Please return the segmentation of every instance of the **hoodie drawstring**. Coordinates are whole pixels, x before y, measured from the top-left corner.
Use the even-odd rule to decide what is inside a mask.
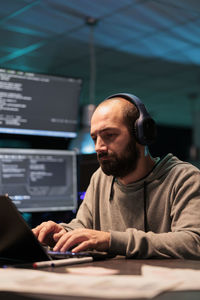
[[[144,191],[143,197],[144,207],[144,231],[147,232],[147,224],[148,226],[147,221],[147,216],[146,201],[146,182],[144,182],[144,187],[143,191]]]
[[[115,181],[115,177],[113,177],[110,189],[109,201],[113,200],[113,186]]]

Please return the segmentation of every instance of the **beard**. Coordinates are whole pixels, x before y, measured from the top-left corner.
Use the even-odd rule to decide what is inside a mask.
[[[139,152],[135,141],[132,137],[130,141],[127,145],[123,151],[124,152],[120,155],[119,155],[115,153],[110,154],[106,153],[101,153],[97,155],[98,160],[103,172],[107,175],[111,175],[118,178],[122,178],[124,177],[136,169],[137,164],[139,157]]]

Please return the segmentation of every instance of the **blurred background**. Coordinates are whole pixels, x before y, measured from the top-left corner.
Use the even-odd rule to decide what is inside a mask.
[[[156,142],[151,148],[153,155],[163,156],[170,151],[181,159],[189,161],[199,167],[200,163],[200,2],[195,0],[83,0],[7,0],[1,1],[0,16],[0,68],[10,70],[16,70],[24,72],[74,78],[80,78],[82,82],[78,106],[78,115],[77,138],[43,137],[0,134],[0,147],[20,147],[66,149],[77,149],[81,159],[82,168],[79,172],[84,172],[84,165],[89,171],[91,165],[91,172],[97,167],[95,159],[93,146],[88,147],[91,141],[88,135],[90,118],[95,106],[105,98],[113,93],[126,92],[137,95],[143,101],[151,115],[158,124],[158,138]],[[81,148],[82,142],[86,142],[86,148]]]

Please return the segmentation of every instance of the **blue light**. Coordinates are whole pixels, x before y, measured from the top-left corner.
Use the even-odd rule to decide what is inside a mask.
[[[71,140],[69,147],[70,150],[76,149],[79,153],[84,154],[90,154],[95,153],[95,148],[94,143],[91,137],[89,132],[84,130],[81,130],[78,134],[77,138]]]
[[[79,198],[80,200],[84,200],[84,199],[86,192],[79,192]]]

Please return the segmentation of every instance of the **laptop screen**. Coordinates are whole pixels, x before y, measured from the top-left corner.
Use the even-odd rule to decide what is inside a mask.
[[[18,211],[15,206],[9,198],[5,196],[0,196],[0,258],[0,264],[7,263],[19,263],[49,260],[49,257],[43,249],[43,248],[35,237],[26,223]]]

